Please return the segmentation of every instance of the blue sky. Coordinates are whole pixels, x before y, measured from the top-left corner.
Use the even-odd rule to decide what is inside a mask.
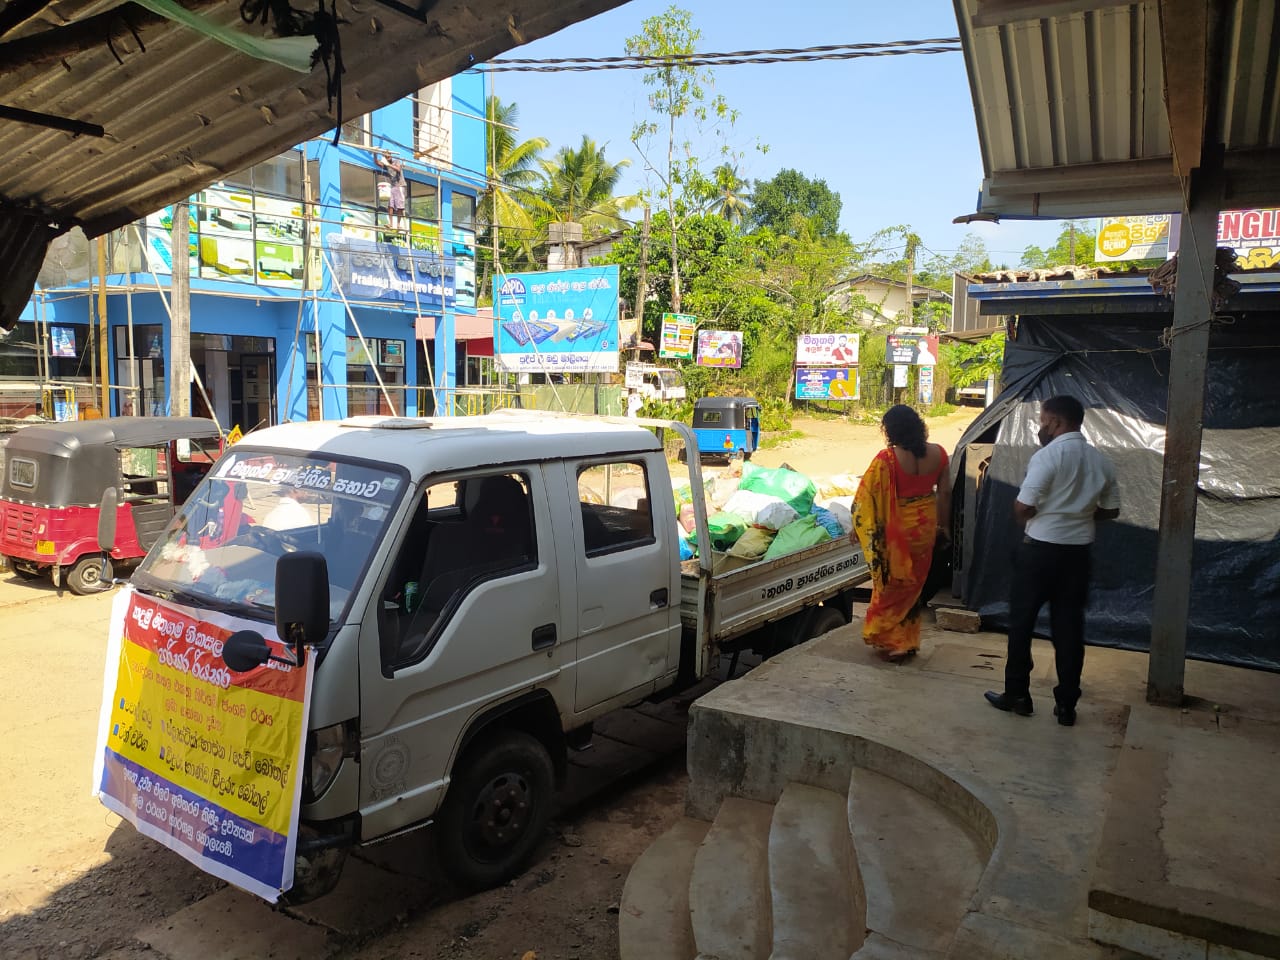
[[[1000,224],[952,225],[953,217],[974,211],[983,174],[963,54],[949,53],[798,64],[728,66],[716,69],[716,88],[741,115],[729,139],[745,154],[740,168],[749,179],[767,179],[786,166],[827,182],[843,200],[842,226],[855,241],[865,239],[880,227],[911,224],[929,249],[952,251],[969,230],[981,235],[995,262],[1016,265],[1027,244],[1051,245],[1061,226],[1056,222],[1007,221]],[[894,3],[811,0],[782,5],[755,0],[692,0],[683,4],[704,34],[699,50],[717,52],[826,44],[950,37],[958,34],[951,0],[898,0]],[[490,75],[493,91],[504,101],[516,100],[520,109],[520,137],[545,135],[555,147],[578,143],[585,132],[608,145],[607,156],[633,160],[622,189],[627,193],[644,186],[644,167],[630,141],[632,127],[649,113],[641,71],[600,71],[588,73],[506,73]],[[642,19],[664,10],[670,2],[637,0],[511,52],[507,56],[549,57],[622,55],[626,37],[638,33]],[[763,155],[752,148],[757,139],[770,147]]]

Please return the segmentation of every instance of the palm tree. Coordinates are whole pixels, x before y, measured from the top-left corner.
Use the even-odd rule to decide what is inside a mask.
[[[553,158],[541,160],[542,185],[536,200],[542,225],[553,222],[575,222],[583,224],[584,234],[599,234],[622,228],[625,224],[621,213],[638,205],[638,197],[632,195],[617,197],[614,192],[629,161],[624,159],[613,165],[605,156],[605,149],[585,134],[579,147],[562,147]]]
[[[533,256],[533,246],[537,233],[537,225],[531,211],[534,207],[532,192],[540,182],[540,153],[549,147],[549,141],[543,137],[535,137],[517,142],[515,132],[519,117],[518,107],[514,102],[504,103],[495,96],[489,96],[486,105],[488,151],[486,167],[487,187],[479,198],[478,217],[487,228],[494,259],[500,242],[506,240],[518,246],[530,261]],[[482,277],[479,289],[487,290],[487,277]],[[492,267],[492,263],[484,265],[486,274]]]
[[[735,226],[741,225],[750,206],[750,181],[740,177],[737,168],[728,164],[722,164],[713,169],[713,178],[716,189],[716,193],[707,211],[721,217]]]

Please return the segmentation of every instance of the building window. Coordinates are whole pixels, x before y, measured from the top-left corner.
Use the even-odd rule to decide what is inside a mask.
[[[340,178],[341,202],[344,207],[357,207],[373,210],[378,208],[375,171],[370,168],[344,162],[340,164]]]
[[[420,90],[414,101],[414,149],[416,157],[428,159],[437,164],[449,164],[452,157],[452,102],[451,79],[447,78]]]
[[[369,146],[371,141],[371,115],[365,115],[349,120],[342,125],[340,140],[343,142],[360,146]]]
[[[475,197],[454,191],[452,195],[452,224],[455,229],[472,231],[475,226],[476,202]]]

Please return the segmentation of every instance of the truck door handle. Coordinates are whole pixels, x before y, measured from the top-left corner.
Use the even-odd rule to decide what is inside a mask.
[[[649,597],[651,605],[654,609],[666,607],[668,603],[668,588],[661,588],[652,591]]]
[[[557,632],[556,625],[553,623],[540,626],[536,628],[532,631],[532,650],[541,650],[553,646],[556,642]]]

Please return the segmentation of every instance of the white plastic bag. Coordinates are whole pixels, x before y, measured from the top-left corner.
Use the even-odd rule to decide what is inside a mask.
[[[725,505],[725,512],[737,514],[748,517],[754,525],[776,531],[797,519],[798,515],[794,508],[778,497],[739,489]]]

